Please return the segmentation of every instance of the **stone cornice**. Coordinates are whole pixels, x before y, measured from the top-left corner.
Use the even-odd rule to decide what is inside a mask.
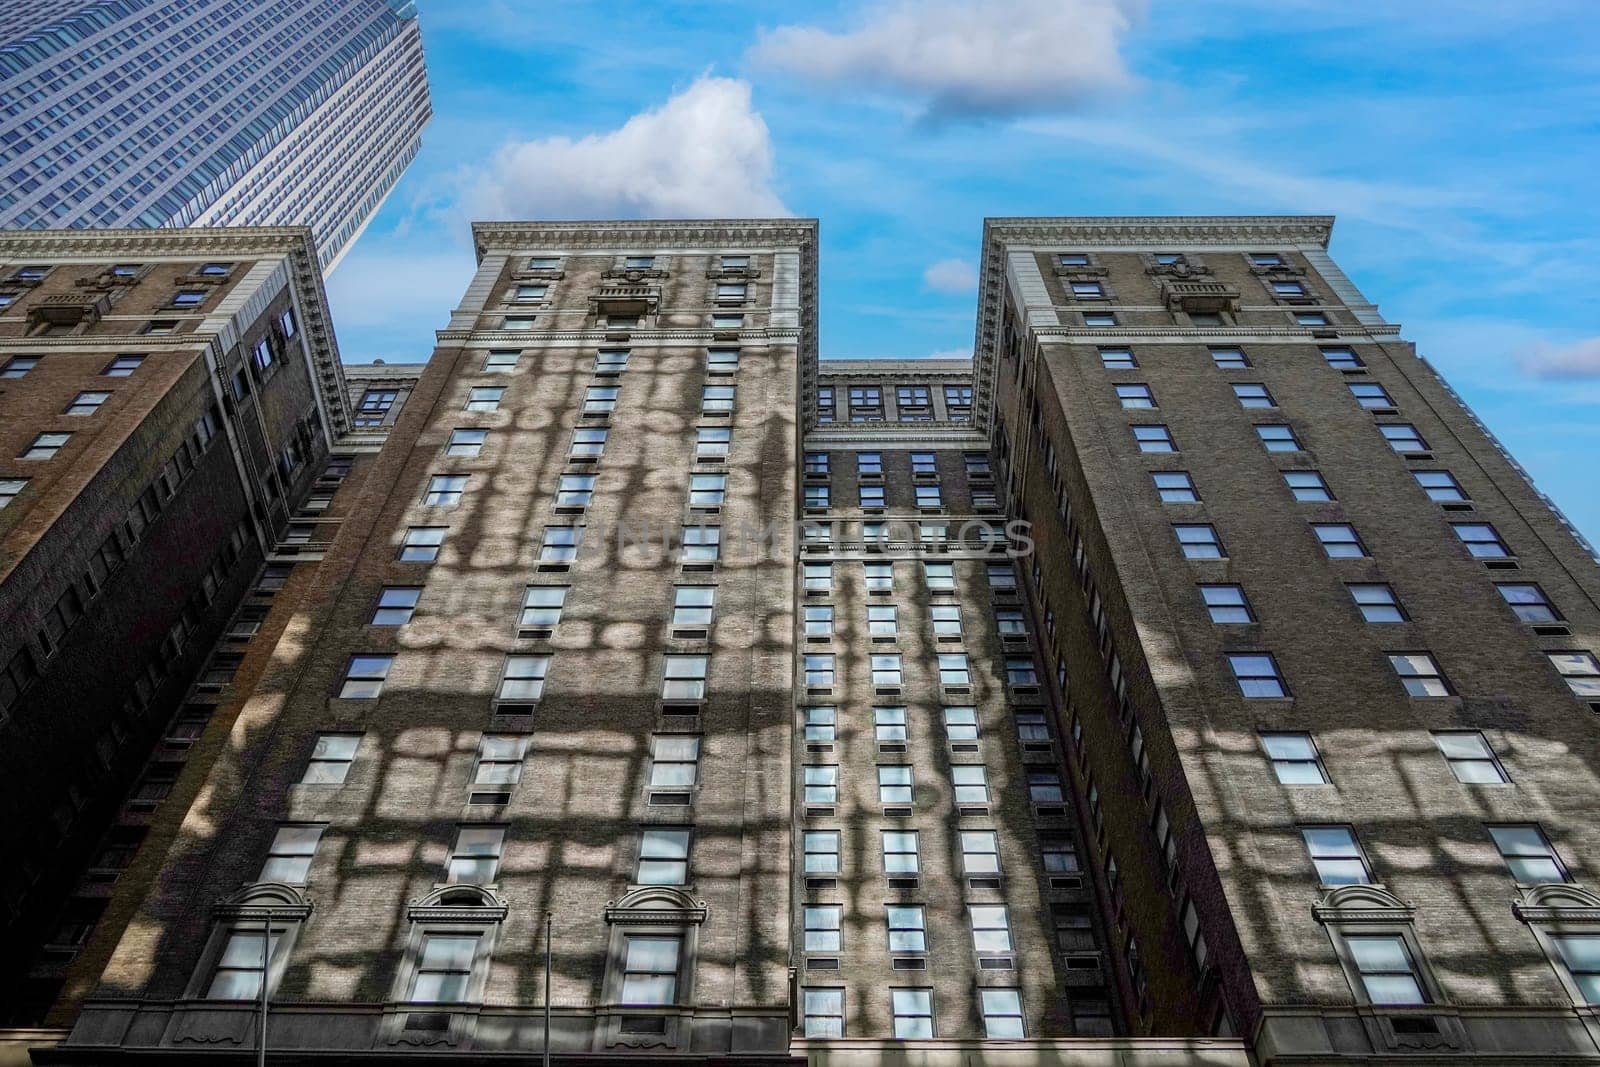
[[[631,330],[627,339],[616,339],[603,328],[576,330],[436,330],[436,340],[441,344],[452,342],[523,343],[518,347],[531,347],[529,341],[574,341],[597,344],[608,347],[626,347],[638,342],[685,342],[710,346],[727,345],[728,341],[717,336],[725,332],[706,329],[663,330]],[[739,331],[737,342],[766,341],[792,345],[799,342],[803,330],[781,327],[770,327]]]
[[[1032,333],[1039,338],[1062,337],[1083,338],[1111,342],[1124,338],[1174,337],[1179,338],[1248,340],[1256,337],[1297,338],[1325,341],[1398,336],[1402,329],[1397,323],[1372,326],[1346,324],[1326,327],[1272,326],[1226,326],[1220,327],[1172,326],[1128,326],[1102,327],[1037,325],[1030,327]],[[1339,334],[1337,338],[1326,336],[1331,332]]]
[[[826,424],[807,431],[804,438],[807,447],[848,447],[860,444],[888,444],[898,448],[937,448],[954,446],[969,447],[975,450],[987,450],[987,438],[968,423],[937,423],[920,422],[870,424],[873,429],[866,429],[860,424],[847,424],[836,430]]]
[[[1174,250],[1252,244],[1264,247],[1312,244],[1326,249],[1335,220],[1329,216],[1109,216],[1105,217],[993,217],[985,219],[984,240],[987,247],[991,241],[1009,244],[1043,243],[1052,245],[1071,243],[1079,246],[1073,250],[1157,244],[1171,246]]]
[[[893,379],[897,384],[922,380],[944,384],[956,383],[965,384],[970,382],[972,371],[971,364],[961,367],[922,366],[919,360],[886,360],[877,361],[842,361],[822,360],[819,364],[819,379]]]
[[[472,230],[479,260],[490,252],[582,250],[664,250],[676,247],[702,247],[710,245],[749,247],[802,247],[816,244],[818,225],[817,219],[764,219],[686,220],[473,222]]]

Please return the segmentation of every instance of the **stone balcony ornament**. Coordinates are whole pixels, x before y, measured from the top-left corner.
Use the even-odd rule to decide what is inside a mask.
[[[600,287],[597,293],[590,298],[591,311],[596,313],[628,315],[643,315],[653,313],[660,300],[660,289],[656,286],[636,284],[608,284]]]
[[[1164,302],[1168,310],[1192,313],[1213,313],[1227,311],[1237,311],[1240,298],[1239,289],[1225,283],[1213,281],[1198,281],[1166,280],[1162,286]]]
[[[109,294],[104,293],[70,293],[47,294],[29,306],[28,319],[30,326],[44,325],[53,326],[74,326],[82,324],[92,324],[100,319],[110,308]]]

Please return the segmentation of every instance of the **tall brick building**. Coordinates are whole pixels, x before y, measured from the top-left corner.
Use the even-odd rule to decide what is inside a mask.
[[[816,224],[805,221],[479,224],[479,269],[420,376],[372,366],[351,393],[356,416],[319,481],[313,568],[285,565],[250,598],[260,622],[144,849],[76,963],[54,1019],[72,1034],[37,1063],[238,1058],[258,1042],[264,957],[275,1062],[539,1055],[547,1003],[557,1059],[815,1060],[1099,1064],[1571,1063],[1599,1061],[1600,898],[1584,886],[1595,841],[1600,574],[1589,548],[1326,254],[1331,220],[1311,218],[989,220],[973,361],[817,361]],[[544,994],[545,921],[554,929],[549,1002]]]

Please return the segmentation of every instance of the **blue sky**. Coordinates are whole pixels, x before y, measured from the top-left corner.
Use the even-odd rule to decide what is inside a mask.
[[[1356,282],[1443,373],[1590,538],[1600,543],[1600,288],[1600,21],[1592,0],[989,0],[783,5],[727,0],[634,4],[580,0],[419,0],[435,110],[420,156],[328,286],[344,356],[351,362],[424,360],[471,272],[471,218],[673,217],[789,213],[821,219],[821,343],[825,358],[970,355],[980,223],[984,215],[1322,213],[1339,216],[1331,252]]]

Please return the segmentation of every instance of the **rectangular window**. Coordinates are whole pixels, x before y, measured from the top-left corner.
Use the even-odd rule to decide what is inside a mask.
[[[831,688],[834,683],[834,656],[830,654],[806,654],[803,661],[805,685],[810,688]]]
[[[703,390],[701,411],[705,413],[728,413],[734,410],[735,393],[736,387],[727,385],[705,385]]]
[[[504,701],[538,701],[541,697],[551,660],[551,656],[509,655],[507,659],[497,692],[497,699]]]
[[[1330,366],[1342,370],[1357,370],[1363,368],[1364,364],[1356,355],[1353,349],[1346,347],[1322,347],[1320,351],[1324,359]]]
[[[1393,623],[1406,621],[1407,616],[1392,588],[1386,584],[1350,584],[1348,588],[1365,621],[1372,623]]]
[[[806,1038],[842,1038],[844,1034],[844,988],[805,988],[803,992],[803,1033]]]
[[[1022,612],[1017,609],[997,609],[995,613],[997,632],[1004,637],[1009,636],[1026,636],[1027,630],[1025,618]]]
[[[1152,480],[1163,503],[1195,503],[1200,499],[1191,477],[1187,472],[1152,472]]]
[[[319,734],[309,761],[301,779],[301,784],[322,785],[338,785],[344,783],[359,747],[360,734]]]
[[[707,369],[709,373],[718,374],[732,373],[738,370],[740,359],[740,350],[736,348],[719,348],[707,348]]]
[[[460,826],[457,832],[457,837],[447,866],[446,881],[453,884],[489,885],[495,881],[501,857],[505,831],[503,827],[480,826]]]
[[[584,402],[582,410],[584,414],[606,414],[614,411],[620,389],[616,386],[591,386],[586,389]]]
[[[1225,551],[1214,527],[1208,524],[1174,524],[1174,530],[1182,552],[1185,558],[1194,560],[1217,559],[1225,558]]]
[[[1361,407],[1371,409],[1385,409],[1394,407],[1394,401],[1380,384],[1373,382],[1350,382],[1348,386],[1352,395]]]
[[[622,983],[620,999],[623,1005],[658,1006],[676,1004],[682,942],[681,938],[665,936],[626,935]]]
[[[943,709],[947,739],[951,742],[970,742],[977,741],[979,737],[979,727],[975,706],[948,706]]]
[[[502,329],[508,331],[528,331],[533,329],[537,320],[536,316],[507,316],[503,318]]]
[[[971,684],[970,668],[967,654],[939,654],[937,658],[940,681],[941,685],[947,687],[963,687]]]
[[[804,485],[804,507],[809,508],[825,508],[829,506],[830,498],[830,488],[827,484],[813,485]]]
[[[814,805],[829,805],[837,802],[838,767],[834,765],[808,765],[803,768],[802,778],[804,803]]]
[[[1250,253],[1249,258],[1252,266],[1264,267],[1283,266],[1284,262],[1281,255],[1277,253]]]
[[[220,954],[214,975],[206,993],[206,999],[249,1001],[258,1000],[261,994],[265,934],[259,927],[254,930],[231,930]],[[280,929],[272,929],[270,940],[270,955],[275,960],[280,950],[281,934]]]
[[[1258,424],[1255,429],[1258,436],[1267,451],[1271,453],[1297,452],[1303,449],[1292,427],[1284,424]]]
[[[1225,624],[1244,624],[1256,621],[1242,586],[1230,584],[1200,585],[1203,600],[1213,622]]]
[[[804,470],[805,475],[818,475],[825,476],[830,473],[830,462],[829,453],[823,452],[807,452],[805,455]]]
[[[262,882],[277,882],[295,885],[305,885],[323,829],[321,825],[289,825],[279,827],[270,848],[258,880]]]
[[[420,596],[421,587],[407,586],[386,586],[381,591],[370,624],[381,626],[399,626],[410,622]]]
[[[968,913],[975,951],[982,954],[1006,953],[1012,951],[1013,947],[1006,905],[968,905]]]
[[[1566,682],[1574,695],[1589,699],[1600,698],[1600,663],[1592,653],[1584,651],[1547,652],[1547,658]]]
[[[803,832],[804,871],[808,875],[835,875],[839,874],[840,832],[835,830],[821,831],[808,831]]]
[[[1075,845],[1071,839],[1063,836],[1049,836],[1041,838],[1040,844],[1042,865],[1047,875],[1068,875],[1078,873],[1081,868]]]
[[[594,372],[597,376],[606,376],[619,375],[627,369],[632,350],[624,348],[604,348],[597,351]]]
[[[520,357],[520,351],[489,351],[486,356],[482,370],[486,373],[511,373],[515,370]]]
[[[937,604],[930,607],[933,631],[936,636],[960,636],[962,632],[962,624],[961,613],[959,605],[949,604]]]
[[[1271,287],[1275,295],[1281,296],[1298,297],[1307,295],[1304,284],[1298,281],[1282,280],[1276,280],[1271,283]]]
[[[111,394],[107,392],[80,392],[69,405],[63,413],[68,416],[86,416],[94,414],[109,398]]]
[[[806,905],[803,910],[804,936],[804,951],[808,953],[836,953],[842,950],[842,907],[838,905]]]
[[[1512,554],[1493,526],[1489,524],[1453,523],[1452,527],[1458,538],[1466,547],[1473,557],[1483,559],[1509,558]]]
[[[542,301],[547,297],[548,287],[544,285],[522,284],[516,286],[514,298],[516,302],[537,302]]]
[[[1025,746],[1031,743],[1048,743],[1051,739],[1051,733],[1045,713],[1030,711],[1019,711],[1014,714],[1018,739]]]
[[[970,876],[991,876],[1000,872],[997,834],[993,831],[983,830],[961,830],[960,835],[964,874]],[[961,801],[958,788],[957,804],[986,804],[988,800],[987,785],[981,779],[984,768],[980,765],[954,765],[952,772],[973,766],[979,773],[980,783],[983,791],[981,800]]]
[[[1369,869],[1351,828],[1347,826],[1311,826],[1301,828],[1303,838],[1322,885],[1331,886],[1369,884],[1371,880]]]
[[[1236,348],[1211,348],[1210,353],[1216,367],[1222,369],[1247,369],[1251,364],[1242,349]]]
[[[747,295],[747,285],[743,283],[718,283],[715,292],[717,301],[741,302],[745,300]]]
[[[1283,471],[1283,477],[1295,500],[1299,502],[1331,502],[1335,499],[1319,471],[1300,471]]]
[[[832,563],[804,563],[803,568],[803,586],[805,591],[809,593],[821,593],[830,591],[832,587]]]
[[[1539,825],[1530,823],[1488,826],[1489,833],[1507,866],[1518,884],[1528,885],[1569,882],[1571,877]]]
[[[1381,434],[1395,452],[1404,454],[1426,452],[1429,446],[1414,426],[1410,424],[1389,423],[1377,425]]]
[[[691,831],[686,828],[651,827],[642,830],[636,885],[685,885],[688,881],[688,873]]]
[[[573,526],[547,526],[543,532],[539,558],[541,563],[571,563],[575,558],[581,535],[581,528]]]
[[[858,488],[858,506],[862,508],[881,508],[885,506],[885,487],[880,484],[860,484]]]
[[[1408,694],[1414,697],[1443,697],[1451,695],[1452,691],[1434,658],[1427,652],[1393,653],[1387,655]]]
[[[597,475],[562,475],[559,480],[555,503],[556,508],[585,508],[591,503]]]
[[[1092,264],[1089,255],[1085,253],[1063,253],[1058,255],[1058,261],[1061,266],[1088,266]]]
[[[1062,783],[1058,773],[1050,771],[1048,772],[1032,772],[1028,774],[1028,789],[1030,802],[1036,805],[1058,805],[1064,803],[1064,795]]]
[[[705,698],[707,689],[706,684],[708,657],[689,655],[666,655],[664,663],[661,697],[666,700],[701,700]]]
[[[1534,624],[1559,622],[1561,617],[1538,584],[1500,583],[1495,587],[1520,621]]]
[[[711,625],[714,611],[715,586],[680,586],[675,589],[674,610],[672,620],[672,626],[699,627]]]
[[[475,457],[480,456],[489,431],[481,429],[454,429],[447,444],[446,456]]]
[[[4,508],[13,502],[16,497],[22,493],[28,483],[28,479],[0,479],[0,509]]]
[[[1038,685],[1038,680],[1036,666],[1031,658],[1011,657],[1005,660],[1006,675],[1008,685],[1016,686],[1021,685],[1025,686]]]
[[[919,872],[918,831],[881,831],[884,868],[886,874],[890,876],[916,876]]]
[[[682,533],[682,542],[680,548],[680,562],[687,564],[714,563],[720,558],[720,526],[684,526]]]
[[[1578,990],[1583,1004],[1590,1005],[1600,1004],[1600,935],[1586,934],[1554,936],[1550,937]]]
[[[22,460],[48,460],[54,458],[70,439],[71,433],[60,432],[38,434],[29,447],[17,457]]]
[[[956,803],[960,805],[987,805],[990,799],[985,767],[980,764],[956,764],[951,767],[952,781]]]
[[[1147,453],[1172,453],[1177,451],[1174,439],[1169,429],[1164,425],[1135,425],[1131,429],[1140,451]]]
[[[426,935],[418,957],[417,970],[408,999],[409,1003],[461,1003],[466,1001],[479,939],[477,935]]]
[[[1153,393],[1147,384],[1120,384],[1115,386],[1115,391],[1122,409],[1153,409],[1157,407]]]
[[[1021,1040],[1026,1037],[1019,989],[984,987],[979,989],[980,1007],[983,1015],[987,1038],[991,1040]]]
[[[935,1036],[933,1013],[933,990],[925,988],[891,989],[891,1006],[893,1021],[893,1038],[900,1040],[912,1040],[931,1039]]]
[[[1328,558],[1337,559],[1366,557],[1368,553],[1355,529],[1347,524],[1312,524],[1312,529],[1325,551]]]
[[[1272,764],[1277,780],[1284,785],[1321,785],[1329,782],[1311,735],[1304,732],[1268,732],[1261,734],[1262,744]]]
[[[1366,999],[1374,1005],[1420,1005],[1428,1002],[1420,983],[1410,951],[1402,937],[1394,935],[1349,936],[1344,939],[1361,980]]]
[[[691,735],[667,734],[654,736],[652,740],[652,757],[649,784],[651,789],[674,790],[690,790],[697,784],[697,772],[701,738]]]
[[[1509,784],[1509,780],[1487,740],[1477,731],[1437,731],[1432,736],[1456,779],[1465,784]]]
[[[726,457],[729,453],[731,441],[731,430],[727,428],[703,427],[697,429],[696,459],[707,459],[715,457]]]
[[[435,475],[430,480],[423,502],[426,506],[452,507],[460,504],[469,476],[447,475]]]
[[[942,499],[940,487],[936,485],[914,485],[915,505],[920,508],[937,508],[942,507]]]
[[[605,428],[579,427],[574,430],[569,450],[569,459],[597,459],[601,457],[608,439],[609,430]]]
[[[889,952],[894,953],[923,953],[927,951],[925,916],[923,905],[898,905],[890,904],[885,907]]]
[[[835,740],[836,732],[837,709],[830,706],[815,706],[804,708],[803,732],[806,742],[831,742]]]
[[[1414,478],[1431,500],[1441,503],[1467,502],[1469,497],[1449,471],[1412,471]]]
[[[436,560],[446,532],[447,527],[410,527],[405,534],[399,557],[400,561],[411,561],[430,562]]]
[[[172,307],[187,309],[199,308],[204,302],[207,294],[203,291],[193,290],[181,290],[174,294],[171,303]]]
[[[23,377],[38,365],[40,359],[36,357],[14,357],[0,367],[0,379],[17,379]]]
[[[871,679],[875,686],[890,687],[899,686],[902,680],[901,656],[897,654],[884,654],[870,656]]]
[[[912,776],[912,768],[908,765],[882,765],[877,768],[878,786],[880,804],[887,806],[908,806],[913,803],[914,791]]]
[[[528,737],[483,734],[480,738],[472,781],[475,786],[496,787],[507,787],[519,783]]]
[[[1320,312],[1296,312],[1294,316],[1296,324],[1303,327],[1325,327],[1331,324],[1327,314]]]
[[[468,399],[465,406],[465,410],[479,412],[490,412],[498,410],[500,403],[505,391],[504,387],[478,387],[470,389]]]
[[[804,632],[806,637],[831,637],[833,633],[833,616],[834,608],[830,605],[806,605],[804,609]]]
[[[383,655],[357,654],[350,658],[339,695],[343,699],[374,699],[381,695],[385,680],[392,666],[394,655]]]
[[[871,562],[863,564],[864,583],[867,590],[871,591],[878,590],[888,591],[893,589],[893,574],[892,563],[876,563]]]
[[[1131,349],[1123,348],[1100,348],[1099,353],[1104,369],[1134,369],[1138,366]]]
[[[568,590],[566,586],[533,585],[526,587],[518,626],[525,628],[553,628],[559,624]]]
[[[897,607],[890,605],[868,605],[867,610],[868,632],[870,636],[879,637],[897,637]]]
[[[1276,407],[1276,403],[1265,385],[1260,383],[1235,383],[1232,388],[1242,408],[1249,409],[1268,409]]]
[[[718,474],[691,474],[689,490],[689,503],[691,507],[714,507],[722,505],[725,499],[726,475]]]
[[[1078,299],[1102,299],[1106,296],[1102,283],[1095,281],[1074,281],[1069,284],[1072,296]]]
[[[1289,693],[1280,673],[1274,657],[1266,653],[1229,654],[1228,659],[1243,696],[1253,699],[1272,699],[1287,698]]]

